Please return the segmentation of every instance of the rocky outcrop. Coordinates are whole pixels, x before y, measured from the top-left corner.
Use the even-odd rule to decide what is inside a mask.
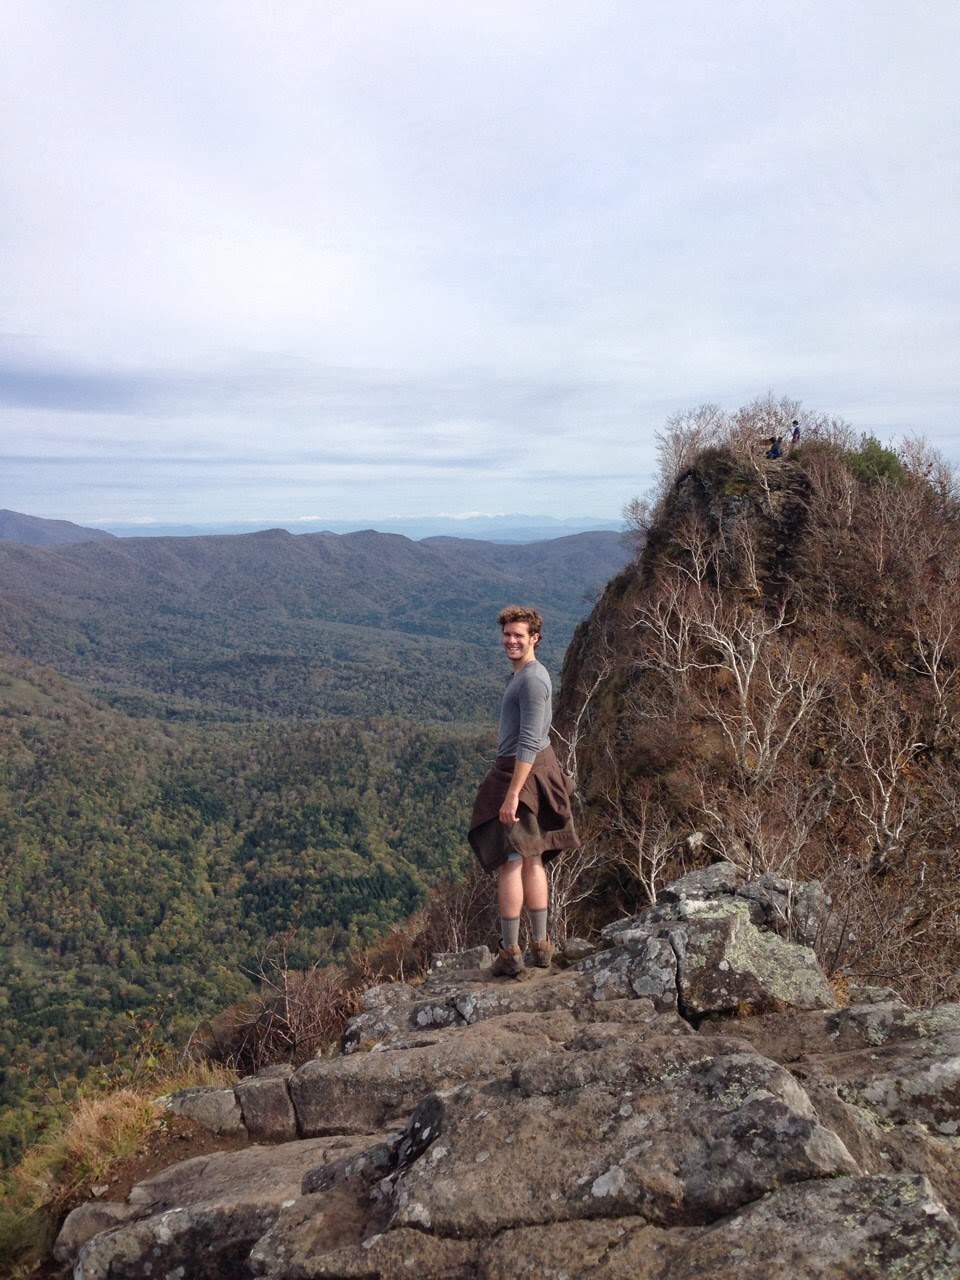
[[[241,1082],[232,1095],[251,1135],[289,1140],[185,1163],[134,1189],[126,1204],[83,1206],[66,1221],[57,1249],[79,1280],[168,1275],[295,1280],[308,1277],[582,1277],[590,1280],[770,1277],[947,1279],[960,1274],[960,1006],[914,1011],[879,992],[865,992],[863,1002],[840,1009],[810,950],[790,938],[783,903],[805,900],[809,924],[823,905],[814,887],[739,882],[733,869],[722,864],[670,886],[652,907],[605,929],[601,947],[557,972],[529,971],[524,981],[491,979],[485,950],[439,958],[423,985],[376,987],[347,1031],[344,1054]],[[230,1112],[220,1097],[209,1110],[214,1123]]]

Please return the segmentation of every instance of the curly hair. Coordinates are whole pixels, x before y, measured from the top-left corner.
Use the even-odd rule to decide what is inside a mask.
[[[542,640],[543,628],[543,620],[539,612],[528,606],[510,605],[501,610],[497,618],[497,623],[502,628],[509,623],[518,622],[526,623],[530,635],[538,635]]]

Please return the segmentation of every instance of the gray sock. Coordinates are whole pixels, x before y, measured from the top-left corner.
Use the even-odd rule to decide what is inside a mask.
[[[511,946],[517,946],[519,942],[520,917],[508,919],[500,916],[501,942],[504,949],[508,949]]]
[[[547,937],[547,928],[548,908],[529,911],[533,940],[538,941],[545,941]]]

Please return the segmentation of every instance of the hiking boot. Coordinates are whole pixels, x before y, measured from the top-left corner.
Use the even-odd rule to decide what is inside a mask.
[[[525,968],[522,954],[519,946],[515,945],[505,948],[501,945],[491,967],[492,976],[518,977],[523,973]]]
[[[548,939],[540,941],[534,940],[530,942],[530,951],[532,956],[533,964],[537,967],[546,969],[550,967],[554,949],[552,942]]]

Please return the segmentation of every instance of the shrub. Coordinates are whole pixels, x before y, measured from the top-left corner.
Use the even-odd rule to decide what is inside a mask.
[[[900,459],[895,451],[882,445],[874,436],[865,433],[861,438],[859,449],[846,455],[846,461],[857,478],[865,483],[885,482],[895,486],[903,484],[907,475],[906,471]]]

